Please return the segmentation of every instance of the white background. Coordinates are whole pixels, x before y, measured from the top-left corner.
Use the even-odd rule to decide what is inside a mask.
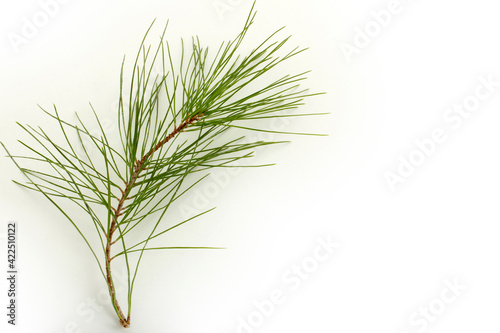
[[[206,205],[219,207],[166,239],[178,245],[228,247],[222,251],[161,252],[149,255],[142,266],[134,294],[131,332],[245,332],[498,332],[500,306],[499,231],[500,139],[500,85],[459,123],[444,119],[448,109],[465,101],[472,102],[481,77],[500,82],[500,50],[498,5],[492,0],[460,1],[401,0],[382,28],[371,13],[393,8],[390,1],[337,0],[333,1],[259,0],[254,35],[247,42],[250,47],[284,24],[294,43],[311,49],[280,70],[312,69],[307,85],[313,90],[328,92],[304,105],[303,112],[332,112],[327,117],[295,120],[286,126],[290,130],[329,133],[329,137],[294,137],[292,144],[260,150],[254,162],[277,162],[275,167],[246,170],[222,184]],[[0,139],[15,153],[18,138],[26,138],[14,122],[42,125],[48,132],[53,128],[36,104],[50,108],[53,102],[67,119],[75,120],[74,111],[87,117],[91,101],[102,118],[115,120],[120,65],[124,54],[133,57],[145,30],[156,17],[158,30],[170,18],[168,37],[175,44],[180,38],[198,34],[205,44],[215,45],[236,35],[250,9],[251,1],[219,0],[68,1],[32,36],[16,47],[8,39],[13,34],[21,35],[24,24],[42,11],[41,1],[2,1],[0,12]],[[106,288],[86,247],[69,223],[42,196],[21,189],[9,180],[22,178],[8,158],[1,158],[0,189],[1,249],[5,253],[6,222],[19,222],[19,292],[18,327],[8,326],[2,309],[1,332],[122,332],[106,298],[100,312],[91,310],[88,301],[106,293]],[[391,190],[386,178],[388,172],[397,175],[401,159],[420,156],[416,142],[429,141],[434,130],[443,130],[447,139],[435,146],[424,159]],[[315,268],[313,255],[321,238],[339,241],[341,246]],[[297,289],[286,277],[293,266],[305,263],[310,272]],[[267,304],[274,289],[284,292],[283,301],[260,315],[255,303]],[[467,289],[452,294],[445,282],[458,283]],[[7,301],[5,278],[1,281],[2,305]],[[357,52],[346,58],[345,47],[356,47]],[[431,307],[427,320],[418,313]],[[184,203],[192,206],[193,198],[188,196]],[[359,33],[370,28],[367,38]],[[254,326],[240,327],[241,321]]]

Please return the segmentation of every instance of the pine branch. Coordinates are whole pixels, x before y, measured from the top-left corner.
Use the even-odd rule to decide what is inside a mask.
[[[250,141],[243,135],[231,136],[231,133],[258,131],[280,135],[287,134],[314,135],[318,134],[277,131],[251,124],[286,117],[300,117],[325,114],[321,113],[290,113],[302,106],[305,100],[318,94],[300,88],[308,72],[278,76],[275,80],[268,73],[278,73],[277,66],[307,50],[297,47],[285,52],[291,36],[277,39],[283,28],[278,29],[246,55],[240,55],[240,48],[257,14],[253,6],[241,31],[234,40],[221,43],[214,56],[198,37],[193,37],[189,45],[182,40],[179,55],[175,55],[169,43],[165,40],[166,26],[156,47],[147,46],[146,41],[153,26],[147,30],[131,69],[130,84],[126,83],[125,58],[122,63],[120,75],[118,115],[118,133],[116,138],[108,137],[97,111],[90,105],[99,133],[95,136],[77,113],[77,124],[62,119],[56,107],[51,112],[41,108],[57,126],[60,138],[55,138],[57,133],[26,125],[19,125],[31,141],[18,141],[27,154],[10,154],[2,143],[7,154],[27,179],[26,183],[14,181],[24,188],[39,192],[53,204],[72,224],[82,237],[95,258],[108,288],[112,305],[123,327],[129,327],[134,287],[143,255],[147,252],[160,250],[207,249],[221,249],[209,246],[188,246],[148,245],[153,241],[158,241],[166,234],[210,212],[213,208],[181,221],[164,221],[172,206],[204,180],[213,168],[267,166],[272,164],[253,165],[239,163],[253,157],[255,149],[289,141]],[[123,263],[127,270],[127,312],[122,311],[113,279],[112,266]],[[64,208],[57,202],[67,200],[85,214]],[[157,64],[162,68],[160,74],[154,74]],[[91,227],[91,233],[85,228],[88,223]],[[78,154],[78,144],[82,149]]]

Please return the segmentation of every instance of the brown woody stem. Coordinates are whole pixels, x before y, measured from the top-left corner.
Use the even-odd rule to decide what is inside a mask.
[[[125,189],[121,191],[122,195],[119,201],[116,209],[112,207],[114,212],[111,224],[107,234],[107,242],[105,251],[106,267],[106,277],[109,291],[112,303],[119,318],[121,325],[126,328],[130,326],[130,315],[126,318],[121,309],[116,296],[116,292],[111,273],[111,260],[115,257],[111,257],[111,247],[117,240],[113,241],[113,235],[118,227],[118,218],[123,214],[123,210],[125,206],[125,201],[130,198],[128,196],[134,186],[137,179],[141,171],[145,169],[144,164],[148,158],[152,156],[159,149],[186,128],[203,117],[203,113],[201,113],[185,120],[168,135],[154,146],[151,150],[140,159],[135,161],[129,181],[125,183]]]

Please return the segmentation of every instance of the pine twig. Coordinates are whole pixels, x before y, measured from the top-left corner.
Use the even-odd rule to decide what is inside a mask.
[[[262,166],[240,163],[252,157],[256,148],[278,144],[284,141],[247,141],[244,136],[231,137],[229,133],[260,131],[278,135],[287,134],[316,135],[305,133],[285,133],[247,124],[285,117],[315,115],[321,114],[294,114],[290,112],[304,105],[304,100],[319,94],[300,89],[300,85],[306,78],[307,72],[272,78],[268,73],[277,73],[276,67],[306,50],[297,48],[282,53],[290,37],[275,41],[281,28],[243,57],[240,53],[240,47],[255,19],[254,3],[241,32],[231,41],[222,43],[214,55],[194,36],[188,51],[183,41],[179,57],[175,56],[165,38],[165,29],[156,49],[146,46],[145,42],[151,27],[142,41],[131,72],[130,87],[125,85],[124,62],[120,74],[120,96],[118,110],[118,131],[121,147],[115,147],[105,131],[96,111],[92,108],[100,133],[94,136],[77,114],[78,123],[74,124],[62,119],[55,105],[53,113],[41,108],[58,125],[62,139],[58,142],[53,137],[55,132],[19,124],[32,142],[18,141],[28,152],[24,155],[12,155],[1,142],[7,154],[27,179],[27,183],[15,182],[25,188],[39,192],[53,204],[75,228],[91,252],[107,285],[112,305],[122,326],[129,327],[134,287],[143,255],[148,251],[198,249],[221,249],[205,246],[149,246],[150,242],[212,211],[213,207],[181,221],[166,222],[164,218],[177,201],[206,179],[211,169],[226,167],[257,167]],[[111,262],[115,267],[119,262],[113,260],[119,257],[123,259],[127,272],[127,312],[122,311],[113,278]],[[65,200],[73,204],[84,214],[77,214],[58,203]],[[161,73],[155,77],[152,73],[156,64],[161,64]],[[70,133],[77,133],[77,144],[70,139]],[[82,226],[88,223],[93,227],[90,232]],[[181,135],[188,131],[195,135]],[[149,234],[142,235],[145,227]]]

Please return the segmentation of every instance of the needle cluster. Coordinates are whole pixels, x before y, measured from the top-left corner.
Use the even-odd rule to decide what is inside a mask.
[[[260,120],[288,116],[304,116],[288,112],[303,104],[305,98],[315,95],[299,87],[307,73],[280,76],[270,81],[267,74],[285,61],[304,51],[298,48],[282,52],[290,37],[275,41],[281,28],[243,57],[238,51],[254,21],[256,13],[253,7],[242,29],[234,40],[222,43],[214,54],[194,36],[187,47],[183,41],[180,54],[175,55],[165,37],[164,30],[157,47],[146,46],[147,32],[141,44],[131,72],[130,82],[125,84],[124,61],[121,69],[118,114],[119,141],[109,138],[96,111],[92,109],[101,134],[92,134],[79,116],[76,125],[62,119],[56,107],[51,111],[41,108],[59,129],[59,144],[54,137],[57,133],[49,133],[40,127],[18,124],[28,135],[30,141],[18,141],[30,154],[14,155],[7,153],[27,179],[21,186],[41,193],[72,223],[91,251],[108,286],[112,305],[122,326],[129,327],[133,290],[141,260],[146,251],[172,249],[214,249],[210,247],[150,247],[150,241],[210,211],[211,209],[191,218],[165,226],[166,214],[175,202],[206,177],[211,168],[235,166],[235,162],[250,158],[256,148],[281,142],[256,141],[248,142],[244,136],[236,137],[227,135],[227,131],[274,131],[245,125]],[[120,307],[113,280],[112,269],[117,258],[122,258],[128,274],[127,312]],[[149,228],[147,235],[138,241],[135,232],[139,226]],[[80,209],[80,213],[60,203],[67,200]],[[81,226],[89,223],[93,224],[94,234]],[[29,168],[24,166],[26,159],[31,163]],[[154,71],[159,67],[160,73]]]

